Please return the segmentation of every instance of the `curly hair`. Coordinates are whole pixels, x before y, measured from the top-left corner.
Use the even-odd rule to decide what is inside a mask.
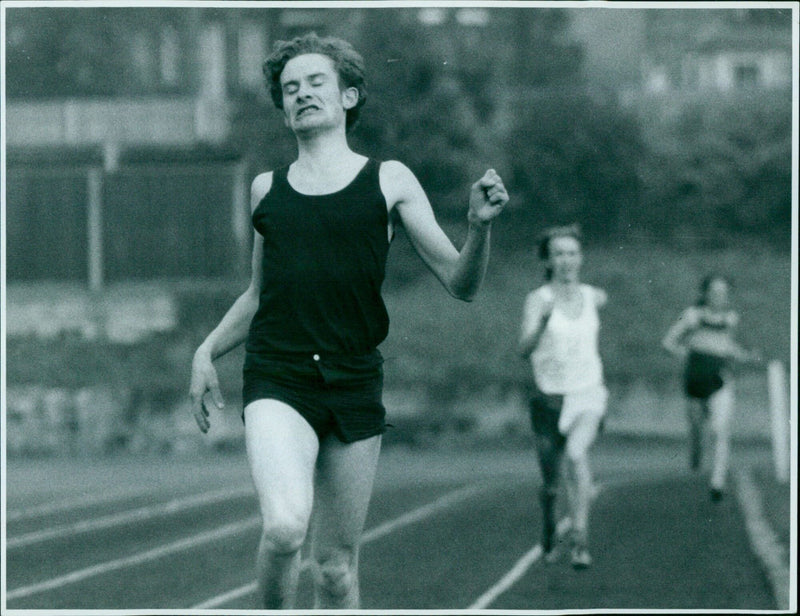
[[[364,61],[362,57],[349,42],[335,37],[319,37],[314,31],[288,41],[276,41],[272,53],[263,64],[262,71],[274,105],[279,109],[283,110],[283,96],[280,78],[287,62],[297,56],[307,54],[321,54],[330,58],[338,75],[340,87],[345,88],[355,87],[358,91],[358,101],[354,107],[346,111],[346,129],[350,130],[358,120],[361,108],[365,103],[367,98]]]

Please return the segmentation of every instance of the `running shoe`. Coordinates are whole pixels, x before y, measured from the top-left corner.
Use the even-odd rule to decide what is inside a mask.
[[[717,488],[711,488],[710,493],[710,497],[712,502],[719,502],[723,499],[724,493],[721,489]]]
[[[549,551],[544,552],[542,559],[547,564],[554,564],[559,562],[564,552],[563,546],[559,544],[555,544]]]
[[[574,569],[587,569],[592,563],[592,559],[585,545],[577,545],[573,547],[571,555],[571,564]]]
[[[543,555],[542,560],[548,564],[553,564],[559,562],[564,555],[568,552],[567,546],[569,545],[569,534],[571,530],[571,518],[565,517],[558,522],[550,535],[545,534],[546,540],[544,537],[542,543]]]

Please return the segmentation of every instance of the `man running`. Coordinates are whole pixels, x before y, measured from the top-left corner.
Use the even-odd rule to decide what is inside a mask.
[[[469,198],[467,239],[459,253],[436,222],[431,205],[413,173],[402,162],[373,160],[351,150],[346,137],[366,99],[363,58],[347,42],[311,34],[277,44],[263,67],[271,97],[297,141],[298,157],[291,165],[255,177],[250,199],[255,230],[250,284],[194,354],[191,390],[194,417],[203,433],[209,429],[209,410],[223,407],[214,360],[246,340],[243,394],[246,448],[264,523],[256,562],[260,603],[267,608],[292,608],[300,569],[300,550],[308,533],[313,501],[315,511],[311,553],[315,584],[315,603],[318,608],[357,608],[359,604],[358,565],[359,545],[376,470],[384,424],[382,356],[377,348],[387,335],[389,320],[381,295],[387,252],[396,226],[402,225],[420,257],[452,296],[469,302],[479,290],[488,262],[491,224],[509,199],[501,179],[492,169],[472,185]]]
[[[554,561],[559,553],[556,537],[555,502],[559,490],[562,460],[566,452],[567,466],[567,481],[572,527],[571,563],[576,570],[590,567],[592,560],[588,547],[589,513],[594,490],[589,453],[605,413],[608,394],[604,381],[602,361],[598,351],[599,311],[608,301],[605,290],[580,282],[580,271],[583,261],[581,230],[575,225],[547,229],[539,240],[539,256],[545,266],[546,283],[529,293],[525,301],[519,344],[520,355],[531,363],[533,378],[533,393],[530,400],[531,417],[543,481],[540,496],[543,518],[542,545],[546,561]]]

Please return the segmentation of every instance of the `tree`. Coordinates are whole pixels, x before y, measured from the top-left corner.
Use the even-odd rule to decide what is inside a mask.
[[[641,217],[667,237],[675,235],[707,242],[718,241],[731,233],[770,236],[788,243],[791,227],[791,97],[789,92],[772,92],[748,97],[739,92],[734,100],[723,97],[685,105],[673,120],[665,122],[650,135],[648,155],[641,160],[640,170],[643,192]]]

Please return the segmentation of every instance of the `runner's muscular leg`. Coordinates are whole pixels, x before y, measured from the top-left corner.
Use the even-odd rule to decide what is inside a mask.
[[[541,433],[535,435],[537,452],[543,484],[540,488],[539,498],[543,517],[542,540],[542,546],[545,552],[549,552],[554,546],[556,527],[556,501],[561,471],[561,464],[564,448],[564,442],[559,435]]]
[[[593,480],[588,454],[591,446],[595,440],[602,415],[595,413],[584,413],[575,422],[567,438],[566,449],[572,493],[573,515],[573,524],[576,535],[581,536],[584,542],[588,529],[589,510],[594,489]]]
[[[381,443],[380,435],[347,444],[338,440],[334,434],[330,434],[321,444],[317,467],[316,496],[312,542],[312,557],[315,563],[315,573],[316,607],[324,609],[357,609],[360,601],[358,575],[359,542],[367,514]]]
[[[258,498],[263,521],[263,526],[257,558],[257,574],[260,600],[265,608],[289,608],[293,606],[300,568],[300,550],[305,539],[312,508],[314,467],[319,448],[317,436],[313,429],[299,413],[285,403],[274,400],[256,400],[245,408],[245,437],[249,463]]]
[[[722,388],[709,397],[710,427],[714,435],[714,455],[712,468],[711,483],[712,488],[720,490],[724,489],[726,482],[730,449],[730,425],[735,403],[734,386],[730,379]]]

